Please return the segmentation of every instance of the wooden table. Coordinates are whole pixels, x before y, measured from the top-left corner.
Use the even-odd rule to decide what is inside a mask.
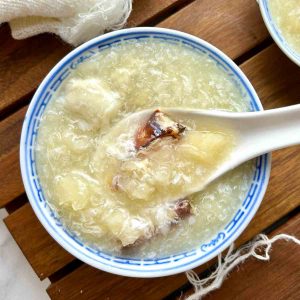
[[[46,289],[52,299],[170,299],[183,298],[192,291],[184,274],[154,279],[138,279],[121,277],[97,270],[79,261],[69,254],[54,241],[37,220],[26,197],[20,175],[18,154],[21,125],[29,102],[36,88],[47,73],[71,48],[55,37],[47,34],[21,41],[16,41],[11,38],[8,26],[4,25],[0,28],[0,180],[1,189],[0,207],[6,207],[10,215],[5,220],[6,225],[31,265],[40,279],[49,278],[52,284]],[[263,104],[267,109],[300,103],[300,68],[287,59],[271,39],[262,21],[256,1],[249,0],[134,0],[134,9],[127,26],[155,26],[171,28],[187,32],[204,39],[218,47],[233,59],[246,74],[254,86]],[[299,249],[291,243],[279,242],[275,245],[270,263],[256,261],[251,259],[233,272],[220,289],[206,298],[211,299],[300,299],[300,278]],[[244,243],[260,232],[266,232],[271,235],[282,232],[300,236],[299,204],[300,200],[300,148],[298,146],[275,152],[273,156],[272,173],[267,193],[257,214],[245,231],[237,241],[237,245]],[[198,273],[207,274],[207,270],[214,262],[209,263],[196,269]]]

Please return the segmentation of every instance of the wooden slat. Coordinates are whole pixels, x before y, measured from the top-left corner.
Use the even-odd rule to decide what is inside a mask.
[[[20,138],[21,128],[25,114],[27,108],[23,108],[0,123],[0,181],[1,185],[0,204],[0,208],[24,192],[23,186],[20,173],[19,160],[19,144]]]
[[[133,1],[133,9],[129,19],[128,20],[127,27],[134,27],[142,25],[146,22],[153,20],[158,16],[165,13],[171,9],[180,5],[183,5],[188,2],[191,2],[191,0],[150,0],[142,1],[144,0]]]
[[[41,280],[58,271],[63,266],[72,261],[74,257],[63,249],[59,244],[57,244],[41,225],[34,213],[29,203],[27,203],[22,207],[5,219],[5,223],[14,238],[20,246],[24,254]]]
[[[281,300],[294,299],[300,299],[300,271],[299,254],[300,256],[299,246],[291,242],[279,241],[274,244],[271,254],[271,258],[269,262],[265,262],[254,259],[250,259],[231,272],[229,276],[223,283],[221,288],[204,297],[208,300],[229,299],[247,300],[250,299],[260,300],[271,299]],[[270,238],[278,234],[283,233],[289,234],[300,238],[300,216],[298,215],[282,226],[281,226],[270,235]],[[179,299],[184,299],[193,292],[190,290]]]
[[[272,153],[272,167],[270,180],[267,191],[260,208],[254,219],[251,223],[251,226],[247,227],[240,239],[238,239],[238,243],[243,243],[253,237],[253,231],[259,232],[300,205],[300,188],[297,182],[300,182],[300,146],[295,146],[285,149],[276,151]]]
[[[70,46],[60,41],[58,37],[48,34],[44,34],[23,40],[17,41],[12,39],[8,25],[0,26],[0,90],[1,94],[0,105],[0,113],[16,103],[24,103],[24,97],[33,91],[38,85],[53,66],[67,53],[72,49]],[[162,11],[166,11],[179,3],[183,3],[187,0],[139,0],[134,2],[133,7],[133,12],[128,21],[131,26],[137,26],[144,23],[153,18]]]
[[[10,152],[12,148],[16,147],[19,144],[20,138],[21,129],[23,121],[27,108],[27,107],[21,109],[17,112],[4,120],[0,123],[0,157],[4,157],[6,155]]]
[[[158,26],[180,30],[197,36],[208,41],[218,47],[234,59],[241,55],[258,44],[265,39],[268,35],[267,31],[263,23],[256,1],[250,0],[229,0],[225,1],[215,0],[197,0],[159,24]]]
[[[300,103],[300,68],[289,60],[279,49],[276,45],[272,45],[254,57],[253,57],[243,64],[242,64],[241,68],[250,80],[262,101],[265,108],[270,109],[276,107],[286,106]]]
[[[71,50],[71,47],[61,43],[58,38],[46,34],[19,41],[12,39],[10,35],[10,31],[7,25],[0,27],[0,89],[1,93],[0,106],[0,112],[3,110],[16,103],[24,101],[24,97],[34,90],[46,74],[55,64],[62,57],[69,51]]]
[[[18,158],[19,156],[19,150],[17,146],[2,159],[0,159],[0,167],[1,193],[0,197],[1,207],[10,202],[24,192],[24,190],[21,178],[19,162]]]
[[[187,281],[183,274],[155,279],[138,279],[126,278],[120,279],[120,277],[102,272],[86,265],[84,265],[79,268],[54,284],[49,287],[48,292],[52,299],[76,299],[80,295],[82,299],[98,299],[104,296],[112,300],[119,299],[123,297],[127,299],[136,299],[136,291],[138,291],[139,295],[143,295],[143,299],[160,299],[179,287]],[[300,161],[300,148],[294,147],[274,153],[274,165],[268,190],[259,211],[246,230],[236,242],[237,245],[241,245],[247,241],[300,204],[300,188],[296,185],[300,180],[300,166],[298,162]],[[207,266],[196,268],[197,272],[203,271]],[[293,173],[287,166],[286,159],[290,168],[294,168]]]

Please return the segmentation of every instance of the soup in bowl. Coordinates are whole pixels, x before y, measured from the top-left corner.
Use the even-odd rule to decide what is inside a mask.
[[[260,0],[258,1],[263,19],[269,32],[274,40],[284,53],[295,63],[300,66],[300,2],[297,0]]]
[[[113,32],[94,39],[75,49],[55,66],[39,87],[28,109],[22,131],[20,155],[23,182],[30,202],[38,218],[54,239],[68,251],[81,260],[97,268],[120,275],[142,277],[158,277],[182,272],[202,264],[217,255],[237,238],[253,217],[265,193],[270,173],[270,155],[266,154],[246,163],[224,175],[199,192],[193,193],[184,198],[179,197],[180,193],[205,177],[223,160],[228,156],[238,137],[224,128],[210,127],[185,120],[177,120],[163,113],[163,107],[168,107],[223,110],[235,112],[261,110],[262,106],[253,88],[243,73],[224,53],[202,40],[181,32],[160,28],[134,28]],[[146,109],[154,110],[152,114],[140,124],[121,123],[131,114]]]

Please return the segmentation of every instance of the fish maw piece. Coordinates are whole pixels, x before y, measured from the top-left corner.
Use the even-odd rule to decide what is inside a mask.
[[[165,114],[159,110],[156,110],[150,117],[147,121],[145,125],[138,129],[135,139],[135,145],[137,150],[143,147],[147,147],[151,142],[159,138],[170,136],[174,138],[179,138],[181,133],[185,130],[185,126],[172,120],[172,119]]]
[[[133,68],[116,68],[111,75],[111,81],[113,86],[123,95],[128,95],[134,88],[134,84],[132,84],[135,76],[138,72]]]
[[[126,211],[115,210],[107,216],[104,221],[107,227],[113,235],[116,238],[120,241],[123,247],[132,245],[138,241],[138,240],[151,238],[154,234],[154,228],[153,223],[149,220],[145,218],[140,217],[132,216]]]
[[[126,161],[121,165],[120,170],[120,174],[114,177],[112,185],[119,190],[125,192],[129,198],[137,200],[138,199],[147,200],[147,198],[151,198],[151,194],[154,192],[154,188],[149,181],[149,178],[151,178],[151,173],[149,169],[149,162],[147,159],[141,160],[134,159]]]
[[[61,176],[55,180],[54,185],[54,192],[58,201],[58,205],[62,207],[70,207],[75,211],[83,209],[87,204],[90,197],[89,191],[87,187],[87,182],[81,177],[71,173]]]
[[[222,160],[222,157],[229,152],[228,145],[232,144],[231,136],[222,133],[214,132],[208,132],[188,131],[186,135],[182,139],[180,144],[177,149],[178,153],[186,159],[190,159],[204,166],[208,166],[213,165],[218,161]]]
[[[110,90],[100,79],[88,78],[86,79],[72,79],[67,82],[65,89],[65,108],[72,113],[75,113],[85,124],[85,129],[97,129],[109,125],[110,121],[116,114],[120,105],[119,94]]]
[[[92,139],[87,136],[89,135],[84,135],[76,133],[71,127],[67,127],[66,129],[62,131],[60,136],[61,140],[60,142],[65,146],[66,150],[70,151],[73,153],[80,154],[86,152],[91,145],[92,144],[91,140]]]

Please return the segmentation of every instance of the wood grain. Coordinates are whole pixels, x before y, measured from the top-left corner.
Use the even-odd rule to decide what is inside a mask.
[[[7,24],[0,27],[0,89],[1,93],[0,106],[0,114],[8,109],[12,106],[20,105],[26,101],[26,95],[29,95],[38,85],[54,65],[73,48],[64,43],[56,36],[48,34],[44,34],[23,40],[16,40],[12,39],[8,25]],[[140,0],[134,1],[133,8],[133,12],[128,21],[130,26],[137,26],[155,18],[161,11],[166,11],[177,4],[186,2],[186,0]]]
[[[5,219],[5,223],[11,233],[29,262],[41,280],[45,278],[57,271],[63,266],[72,261],[74,257],[63,249],[60,245],[58,245],[46,231],[35,215],[29,203],[27,203],[14,213],[10,215]]]
[[[175,29],[195,35],[215,45],[227,54],[234,59],[238,57],[264,40],[269,35],[263,23],[256,1],[250,0],[229,0],[225,1],[213,0],[197,0],[175,14],[158,24],[158,26]]]
[[[300,266],[299,257],[300,253],[299,246],[291,242],[279,241],[275,243],[270,254],[271,258],[269,262],[259,261],[253,258],[250,259],[236,269],[232,271],[228,278],[224,282],[221,288],[204,297],[208,300],[229,299],[247,300],[250,299],[260,300],[271,299],[281,300],[294,299],[300,299]],[[281,226],[270,235],[270,238],[278,234],[283,233],[289,234],[300,238],[300,216],[298,215],[282,226]],[[190,290],[179,299],[184,299],[193,292]]]
[[[148,0],[144,1],[142,0],[138,0],[133,2],[133,9],[129,19],[128,20],[127,27],[134,27],[143,25],[148,22],[154,21],[158,16],[168,12],[169,10],[192,1],[190,0]]]
[[[59,60],[62,57],[72,49],[57,38],[48,34],[41,35],[24,40],[18,41],[11,38],[9,29],[7,25],[5,25],[0,28],[0,89],[1,93],[0,108],[0,112],[17,103],[20,103],[24,101],[24,97],[34,90],[47,73]]]
[[[262,101],[265,108],[268,109],[300,103],[300,68],[289,60],[280,50],[276,45],[272,45],[247,61],[241,65],[241,68],[244,72],[254,87]]]
[[[0,200],[0,208],[4,206],[18,196],[24,192],[23,186],[20,173],[19,160],[19,145],[21,129],[26,110],[26,106],[0,123],[0,183],[1,187]]]
[[[253,237],[253,231],[258,232],[262,230],[263,224],[265,228],[269,226],[278,219],[299,206],[300,204],[300,188],[297,182],[300,182],[300,145],[276,151],[272,153],[272,167],[270,179],[266,194],[259,210],[251,224],[243,233],[241,237],[236,241],[240,244],[245,242]]]
[[[143,295],[143,299],[160,299],[166,296],[186,282],[186,278],[182,274],[173,276],[155,279],[140,279],[124,278],[121,281],[120,277],[102,272],[86,265],[85,264],[59,281],[54,283],[49,287],[48,292],[52,299],[76,299],[80,295],[82,299],[97,299],[106,297],[112,300],[119,299],[123,296],[127,299],[136,299],[136,291],[138,291],[139,295]],[[236,242],[237,247],[244,243],[273,223],[281,217],[285,215],[300,204],[300,189],[296,183],[300,181],[300,164],[296,165],[300,160],[300,147],[295,147],[275,152],[273,157],[274,161],[270,183],[266,195],[258,212],[245,231]],[[197,272],[202,272],[207,268],[207,264],[196,269]],[[288,160],[288,165],[293,168],[293,172],[287,167],[286,160]],[[105,282],[105,284],[96,284],[101,282]],[[290,161],[291,157],[294,160]]]

